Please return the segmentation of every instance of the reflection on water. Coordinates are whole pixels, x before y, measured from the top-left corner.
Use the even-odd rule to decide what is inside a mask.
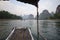
[[[55,35],[59,36],[55,38],[58,40],[60,40],[60,21],[56,22],[56,32],[57,34]]]
[[[37,33],[37,24],[36,20],[0,20],[0,40],[5,40],[6,38],[12,30],[13,27],[27,27],[31,28],[32,33],[35,39],[36,40],[37,36],[36,37]],[[60,21],[54,20],[39,20],[39,31],[40,37],[42,34],[43,37],[49,40],[60,40],[59,36],[60,38]],[[40,38],[40,40],[41,40],[41,39]]]

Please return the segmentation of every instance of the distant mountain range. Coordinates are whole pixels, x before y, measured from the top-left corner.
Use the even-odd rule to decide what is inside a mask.
[[[34,19],[34,16],[31,14],[27,15],[22,16],[23,20],[30,20]]]
[[[48,10],[43,10],[43,12],[39,14],[38,13],[39,17],[38,19],[41,20],[48,20],[51,15],[52,17],[54,13],[49,13]],[[37,19],[37,15],[35,18],[36,19]]]
[[[53,16],[54,13],[53,12],[51,13],[48,12],[48,10],[43,10],[42,14],[41,12],[40,15],[38,13],[39,17],[38,19],[41,20],[45,20],[49,19],[50,16]],[[37,15],[34,19],[34,15],[30,14],[28,15],[24,15],[22,18],[25,20],[37,19]]]
[[[39,16],[40,21],[41,20],[45,20],[49,19],[50,16],[53,16],[47,11],[49,10],[43,10],[43,11]]]
[[[49,13],[49,11],[45,9],[45,10],[42,11],[42,13],[38,14],[39,18],[38,17],[39,20],[43,20],[54,19],[60,19],[60,5],[58,5],[56,9],[56,10],[55,14],[54,12]],[[28,20],[32,19],[37,19],[37,16],[34,18],[35,17],[31,14],[29,15],[25,15],[24,14],[23,19],[30,19]]]
[[[55,19],[60,20],[60,5],[58,5],[56,9],[56,11],[53,15],[55,16],[51,16],[50,19]]]

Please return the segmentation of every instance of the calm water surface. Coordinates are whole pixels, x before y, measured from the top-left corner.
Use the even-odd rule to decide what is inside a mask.
[[[28,28],[30,27],[31,28],[32,33],[35,39],[36,40],[37,37],[37,23],[36,20],[0,20],[0,40],[5,40],[9,34],[11,32],[13,27],[28,27]],[[47,40],[60,40],[60,21],[59,20],[39,20],[39,34],[40,34],[40,40],[42,40],[42,37],[47,39]],[[43,36],[41,37],[41,36]]]

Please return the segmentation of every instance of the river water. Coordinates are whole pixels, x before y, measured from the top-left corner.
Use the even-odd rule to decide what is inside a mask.
[[[0,20],[0,40],[5,40],[12,30],[13,27],[26,27],[31,28],[32,33],[35,40],[37,40],[37,21],[35,20]],[[40,33],[39,37],[40,35],[40,40],[42,40],[44,38],[48,40],[60,40],[60,21],[58,20],[39,20],[39,35]]]

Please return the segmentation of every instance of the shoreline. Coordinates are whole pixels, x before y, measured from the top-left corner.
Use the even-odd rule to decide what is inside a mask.
[[[24,20],[22,19],[0,19],[1,21],[4,20]],[[47,19],[50,20],[60,20],[60,19]],[[32,20],[37,20],[35,19],[29,19]]]
[[[1,20],[23,20],[21,19],[0,19]]]

